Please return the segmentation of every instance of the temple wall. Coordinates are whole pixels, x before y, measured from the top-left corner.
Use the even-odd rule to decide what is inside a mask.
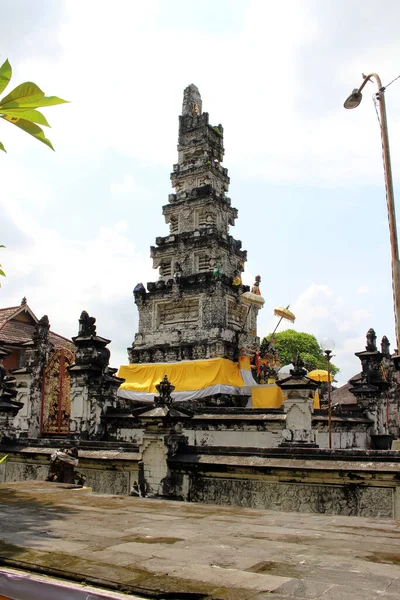
[[[83,473],[86,477],[85,485],[98,493],[124,495],[130,494],[132,488],[138,480],[138,467],[139,455],[131,452],[124,453],[124,457],[118,459],[112,456],[116,452],[104,450],[106,451],[79,451],[79,465],[75,468],[78,472]],[[30,447],[23,449],[7,451],[8,458],[0,464],[0,483],[30,480],[44,480],[49,473],[50,455],[56,448],[37,448]]]
[[[230,505],[260,509],[286,511],[388,518],[400,518],[400,487],[399,483],[400,465],[396,463],[367,462],[369,457],[360,455],[356,460],[342,460],[348,458],[342,454],[338,459],[318,460],[318,455],[305,461],[299,457],[276,455],[278,457],[241,454],[234,450],[221,454],[208,451],[206,455],[194,450],[192,454],[177,456],[169,463],[172,475],[179,484],[180,490],[176,490],[186,501],[224,505]]]
[[[182,432],[187,437],[189,445],[198,446],[227,447],[274,448],[286,441],[285,434],[285,414],[268,415],[268,413],[255,415],[251,418],[238,412],[230,417],[224,413],[209,415],[198,415],[182,424]],[[332,423],[332,447],[340,449],[367,449],[371,447],[371,442],[369,431],[371,424],[366,420],[350,421],[336,419]],[[139,422],[124,425],[123,419],[117,424],[107,423],[107,440],[115,442],[121,441],[138,445],[142,442],[143,430]],[[329,448],[327,419],[317,419],[312,420],[317,445],[322,448]]]
[[[199,447],[185,445],[183,436],[178,435],[173,438],[184,442],[174,446],[170,438],[156,432],[150,435],[145,433],[140,447],[134,451],[108,448],[105,442],[103,450],[79,450],[79,464],[76,470],[86,475],[86,485],[99,493],[126,495],[158,496],[195,502],[240,506],[263,509],[400,519],[400,465],[397,452],[388,451],[338,450],[289,448]],[[55,448],[31,447],[5,448],[8,458],[0,464],[0,482],[44,479],[48,473],[50,456]]]

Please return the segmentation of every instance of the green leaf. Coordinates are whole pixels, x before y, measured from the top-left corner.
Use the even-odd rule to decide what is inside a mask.
[[[35,104],[44,98],[44,92],[35,84],[31,82],[26,82],[16,87],[12,92],[0,101],[0,108],[10,108],[24,106],[28,106],[34,108],[41,105]]]
[[[11,78],[12,73],[12,69],[8,59],[7,59],[0,68],[0,93],[2,93],[7,86]]]
[[[1,268],[0,270],[0,275],[5,277],[6,276],[3,270]]]
[[[36,108],[48,106],[52,106],[69,102],[67,101],[55,96],[46,97],[37,85],[31,82],[26,82],[16,87],[8,96],[7,96],[0,101],[0,112],[4,109],[10,110],[11,109],[19,109]]]
[[[33,108],[39,108],[41,107],[52,106],[65,103],[69,103],[69,101],[60,98],[55,96],[44,96],[39,102],[30,104],[31,103],[29,103],[25,105],[30,106]]]
[[[6,151],[4,145],[0,142],[0,150],[4,151],[5,153]]]
[[[31,135],[54,150],[51,142],[46,138],[44,133],[42,129],[37,125],[21,118],[16,122],[8,121],[20,128],[27,133]],[[0,117],[4,119],[6,117]]]
[[[0,110],[5,119],[15,124],[20,118],[49,127],[50,126],[43,114],[36,110],[32,109],[25,109],[24,110],[14,109],[2,111]]]

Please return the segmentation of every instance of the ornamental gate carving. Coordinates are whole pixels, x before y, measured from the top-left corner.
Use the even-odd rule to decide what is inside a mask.
[[[74,354],[69,349],[63,348],[54,351],[50,356],[43,373],[42,394],[41,434],[68,434],[71,408],[70,391],[70,377],[67,369],[74,361]]]

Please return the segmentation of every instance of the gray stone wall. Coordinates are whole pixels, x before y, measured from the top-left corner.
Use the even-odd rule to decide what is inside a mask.
[[[365,487],[356,484],[342,485],[321,485],[298,483],[283,483],[242,479],[210,478],[192,476],[190,480],[189,489],[189,500],[195,502],[232,505],[252,508],[296,512],[303,512],[371,517],[394,518],[394,499],[395,487]]]

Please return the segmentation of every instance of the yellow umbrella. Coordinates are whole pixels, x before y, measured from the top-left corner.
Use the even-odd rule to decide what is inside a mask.
[[[289,309],[290,304],[286,308],[282,307],[278,307],[274,309],[274,313],[275,315],[280,317],[280,318],[272,334],[271,335],[271,339],[273,339],[273,337],[282,320],[285,319],[291,321],[293,324],[295,320],[295,316]]]
[[[289,310],[289,304],[286,308],[282,307],[278,307],[274,309],[274,314],[277,316],[281,317],[281,319],[286,319],[294,323],[295,319],[295,315]]]
[[[328,382],[328,381],[332,382],[333,378],[332,374],[328,374],[328,370],[319,369],[315,369],[317,370],[310,371],[307,376],[315,381],[322,382]]]

